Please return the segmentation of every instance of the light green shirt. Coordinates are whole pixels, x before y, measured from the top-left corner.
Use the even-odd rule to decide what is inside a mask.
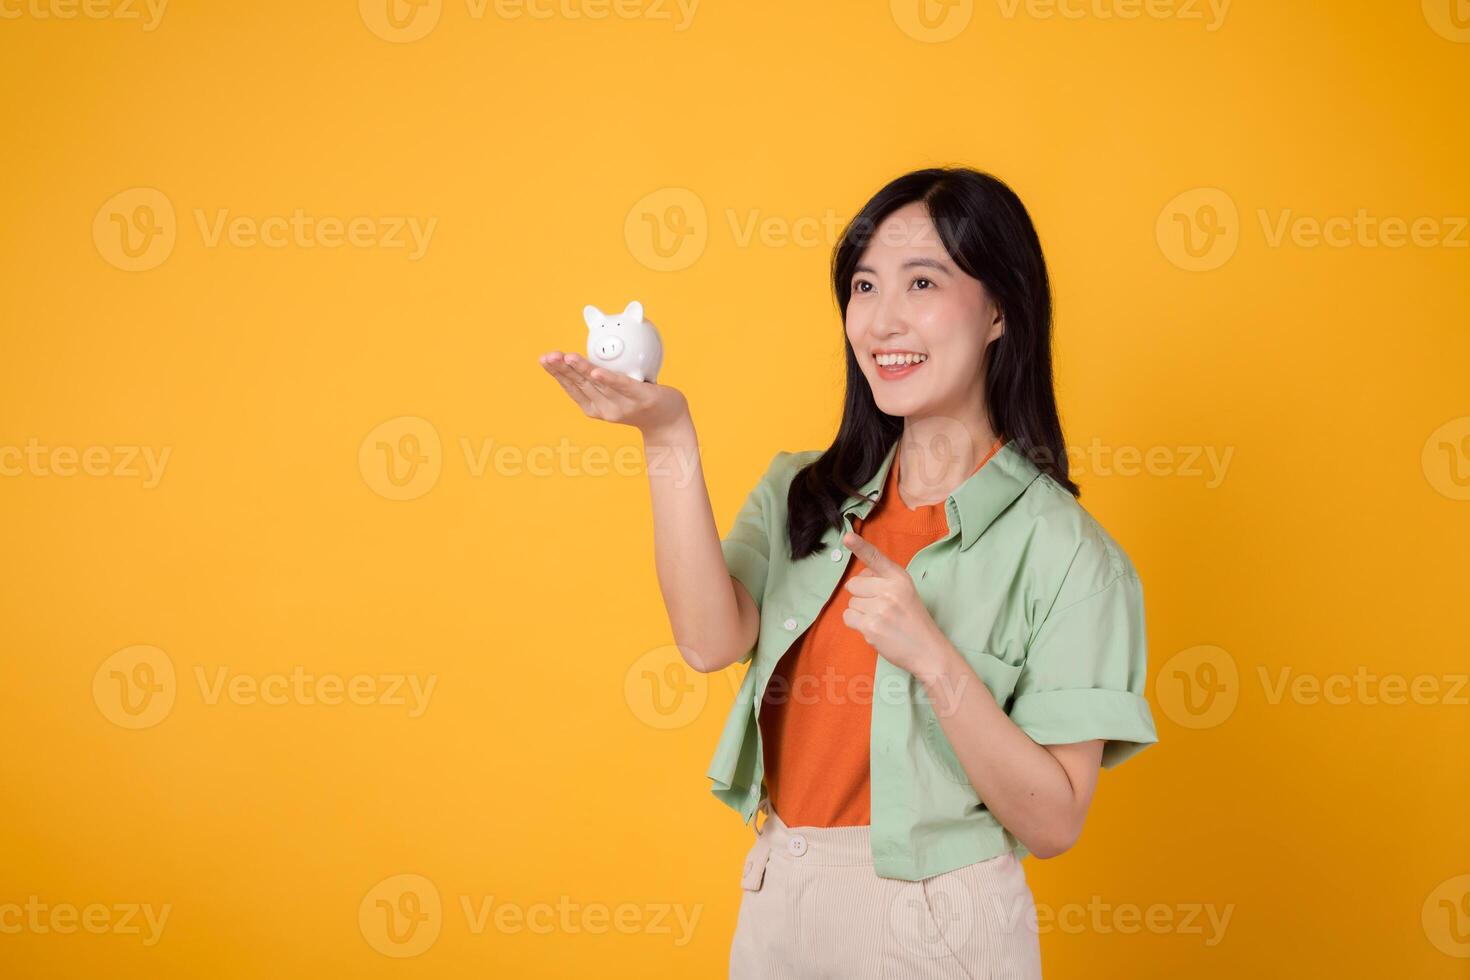
[[[1041,745],[1105,739],[1101,766],[1111,768],[1157,741],[1146,688],[1146,642],[1141,582],[1128,556],[1077,500],[1008,441],[945,499],[948,534],[917,552],[907,567],[928,612],[1018,727]],[[913,676],[878,656],[874,677],[870,727],[871,847],[877,875],[916,881],[1013,850],[1022,858],[1030,852],[992,815],[968,780],[933,711],[926,690]],[[790,560],[786,533],[788,488],[795,473],[821,455],[821,450],[778,452],[743,504],[722,546],[729,572],[749,589],[761,612],[757,645],[740,660],[750,663],[708,769],[714,795],[750,821],[763,795],[763,748],[757,717],[767,683],[782,656],[813,621],[834,592],[851,557],[836,530],[827,530],[823,550],[801,561]],[[842,508],[846,527],[876,506],[900,443],[896,441],[879,470]]]

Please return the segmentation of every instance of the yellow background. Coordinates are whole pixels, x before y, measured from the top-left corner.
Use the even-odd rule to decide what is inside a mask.
[[[0,235],[0,447],[148,447],[171,455],[151,487],[112,454],[110,474],[61,476],[29,463],[2,478],[0,903],[171,907],[159,942],[124,932],[0,932],[3,977],[717,977],[724,971],[749,829],[709,794],[704,773],[737,678],[663,675],[670,636],[654,573],[648,495],[634,431],[584,419],[535,358],[584,344],[581,307],[642,300],[668,346],[662,377],[690,397],[721,531],[775,450],[826,446],[838,417],[843,360],[827,273],[835,229],[890,177],[926,164],[972,164],[1012,182],[1038,222],[1055,284],[1058,389],[1069,444],[1159,452],[1153,473],[1076,462],[1084,502],[1135,559],[1145,585],[1158,746],[1103,778],[1081,843],[1058,860],[1026,862],[1038,906],[1064,916],[1041,936],[1047,977],[1470,976],[1470,708],[1449,696],[1470,662],[1464,625],[1470,458],[1470,249],[1447,245],[1271,244],[1280,216],[1432,218],[1442,240],[1467,213],[1469,46],[1447,3],[1243,3],[1125,19],[1122,4],[960,4],[925,29],[911,3],[703,1],[684,25],[672,4],[633,3],[643,17],[591,19],[571,0],[545,19],[448,2],[399,11],[400,33],[372,3],[172,3],[154,27],[120,17],[43,17],[45,0],[5,0],[0,36],[6,220]],[[195,215],[264,219],[296,212],[316,217],[435,220],[427,250],[209,242]],[[298,668],[317,676],[435,678],[428,707],[208,699],[197,672],[262,679]],[[464,901],[634,910],[650,928],[471,929]],[[1441,699],[1393,706],[1354,690],[1340,703],[1271,694],[1282,671],[1324,681],[1360,670],[1438,681]],[[152,646],[176,672],[161,719],[133,729],[109,698],[117,653]],[[375,892],[420,874],[442,903],[416,951],[371,937]],[[172,251],[150,268],[125,272],[114,216],[167,230],[121,192],[158,191],[175,210]],[[1193,222],[1222,236],[1202,269],[1169,234]],[[406,490],[386,478],[379,442],[425,460]],[[690,942],[650,925],[659,905],[699,914]],[[648,675],[688,686],[677,718],[649,700]],[[1196,905],[1231,916],[1222,937],[1178,926]],[[1231,452],[1222,480],[1190,471],[1189,451]],[[515,461],[562,445],[568,454],[536,475]],[[1126,932],[1128,906],[1177,923]]]

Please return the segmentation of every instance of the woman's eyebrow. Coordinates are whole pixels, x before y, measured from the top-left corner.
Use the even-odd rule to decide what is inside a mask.
[[[919,267],[927,267],[946,272],[952,271],[948,264],[937,259],[925,257],[916,257],[903,262],[900,268]],[[875,273],[874,269],[866,265],[860,264],[854,268],[854,274],[861,272]]]

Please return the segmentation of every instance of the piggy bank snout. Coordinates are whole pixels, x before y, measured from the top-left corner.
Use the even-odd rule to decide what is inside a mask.
[[[622,337],[614,335],[606,335],[597,338],[592,345],[592,353],[594,357],[604,360],[612,360],[621,354],[625,349],[625,343]]]

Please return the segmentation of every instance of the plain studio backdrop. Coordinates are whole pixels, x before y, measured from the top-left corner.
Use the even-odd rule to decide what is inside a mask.
[[[1081,499],[1137,563],[1147,599],[1149,690],[1161,744],[1101,781],[1081,842],[1055,861],[1028,859],[1047,977],[1470,976],[1470,714],[1464,605],[1470,526],[1469,12],[1463,0],[1364,3],[1069,0],[774,2],[364,0],[360,3],[0,0],[4,190],[0,303],[0,975],[7,977],[717,977],[724,971],[750,829],[711,796],[704,774],[743,667],[704,677],[679,668],[654,573],[648,492],[637,432],[585,419],[535,361],[543,351],[583,349],[582,308],[642,301],[667,345],[661,379],[689,396],[721,533],[775,451],[826,447],[840,412],[842,337],[827,276],[842,223],[889,178],[923,165],[973,165],[1009,181],[1033,213],[1054,278],[1058,396]]]

